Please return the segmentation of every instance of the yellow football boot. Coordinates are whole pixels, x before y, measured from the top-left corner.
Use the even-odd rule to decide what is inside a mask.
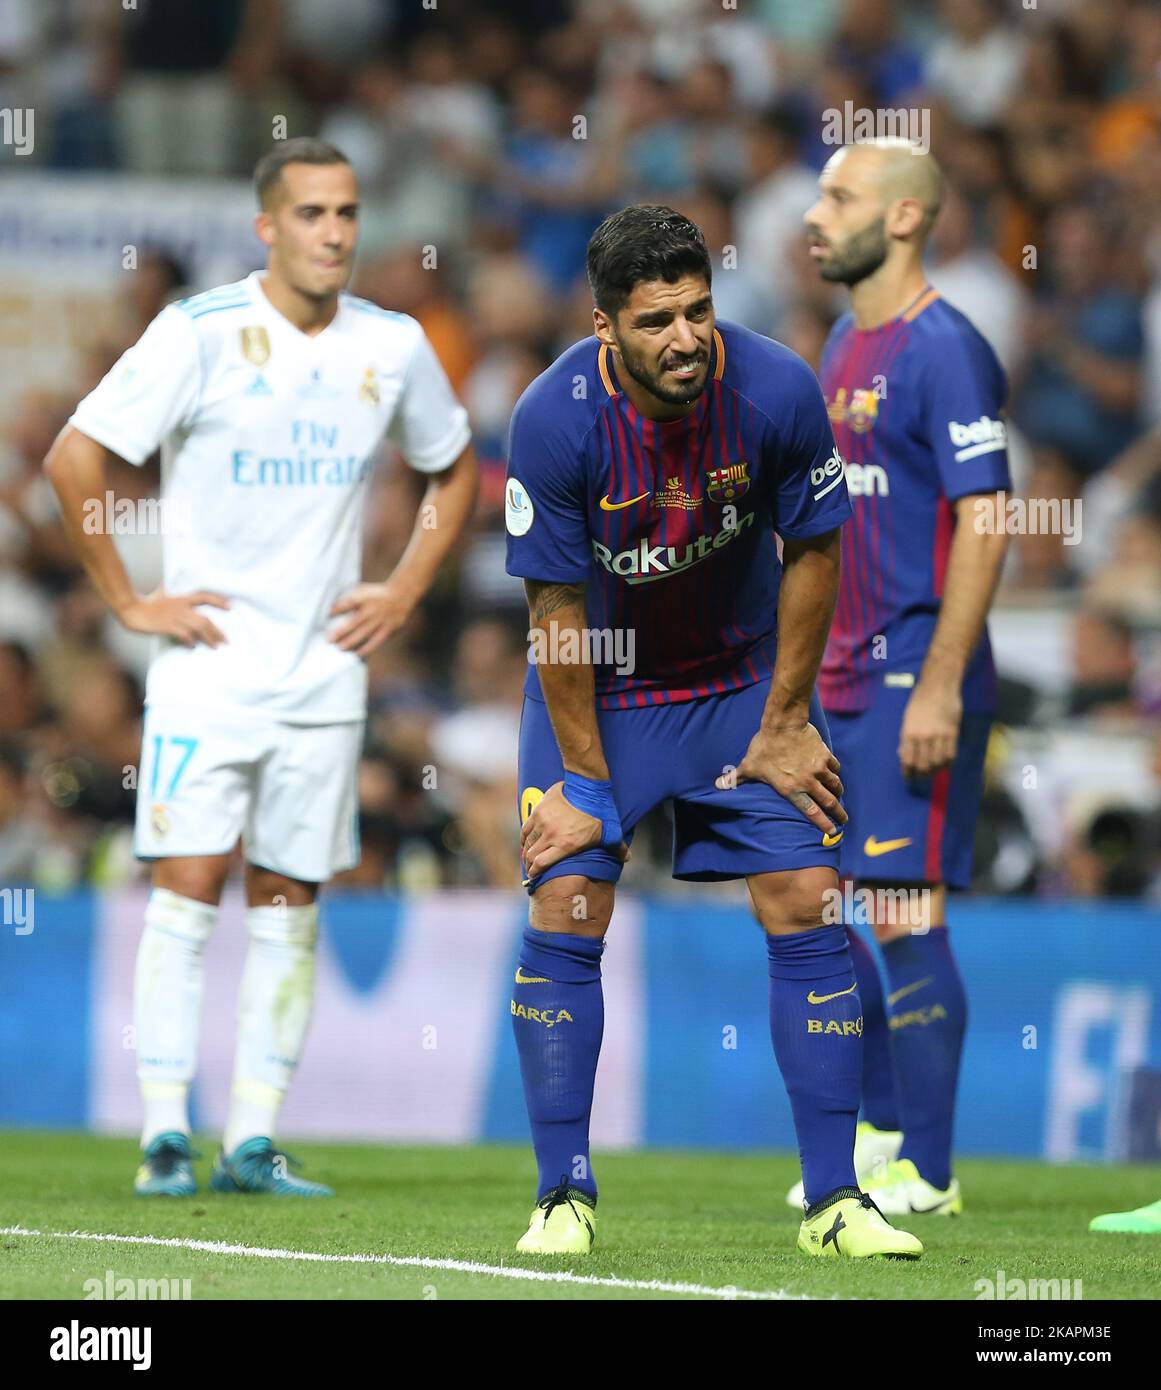
[[[921,1177],[913,1161],[906,1159],[898,1159],[886,1165],[882,1173],[862,1182],[863,1189],[871,1194],[876,1204],[885,1216],[892,1217],[920,1214],[955,1216],[962,1214],[963,1202],[959,1181],[953,1177],[946,1190],[938,1189]]]
[[[517,1243],[517,1250],[525,1254],[554,1255],[589,1254],[595,1242],[596,1212],[588,1197],[563,1183],[539,1200],[531,1214],[529,1228]]]
[[[864,1258],[879,1257],[909,1259],[919,1258],[923,1253],[922,1243],[910,1233],[893,1228],[882,1215],[869,1195],[856,1193],[854,1189],[840,1189],[854,1195],[834,1197],[821,1209],[807,1215],[802,1223],[797,1242],[797,1249],[808,1256],[824,1258]]]

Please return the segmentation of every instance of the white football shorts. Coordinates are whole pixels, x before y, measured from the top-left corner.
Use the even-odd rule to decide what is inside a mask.
[[[285,723],[246,709],[225,711],[163,704],[146,706],[139,772],[134,848],[139,859],[226,854],[232,851],[241,835],[247,861],[299,880],[322,883],[359,862],[357,777],[364,721],[317,725]]]

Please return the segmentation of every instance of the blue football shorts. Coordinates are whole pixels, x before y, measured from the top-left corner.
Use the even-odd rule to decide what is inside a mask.
[[[845,808],[850,816],[840,850],[841,874],[859,880],[944,884],[957,889],[970,887],[975,832],[983,790],[984,762],[992,718],[988,713],[964,712],[954,764],[929,777],[905,778],[897,755],[903,715],[913,689],[877,683],[869,708],[858,712],[832,712],[827,716],[834,750],[841,764]]]
[[[715,778],[741,762],[760,723],[770,686],[769,678],[741,689],[684,702],[596,712],[625,840],[631,842],[635,826],[647,812],[668,799],[673,801],[674,831],[672,874],[679,880],[712,881],[736,879],[756,873],[820,866],[837,868],[842,832],[827,838],[800,810],[765,783],[749,782],[724,791],[715,788]],[[519,743],[519,814],[521,825],[548,788],[564,778],[561,758],[544,701],[529,695],[524,700]],[[567,858],[548,868],[528,886],[530,893],[549,879],[574,873],[615,883],[624,867],[612,852],[599,846]],[[822,708],[814,696],[809,718],[829,745],[830,740]]]

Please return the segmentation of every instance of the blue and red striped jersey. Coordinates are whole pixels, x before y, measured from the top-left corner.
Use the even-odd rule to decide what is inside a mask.
[[[618,385],[614,355],[593,336],[573,346],[525,390],[513,414],[510,431],[506,511],[508,574],[535,580],[586,585],[598,707],[616,709],[683,701],[745,687],[770,674],[775,658],[780,565],[775,537],[808,538],[837,528],[851,515],[842,470],[819,385],[810,369],[794,352],[738,325],[721,322],[715,329],[708,384],[691,413],[673,422],[642,417]],[[632,661],[599,660],[616,648],[596,645],[628,634]],[[542,699],[534,663],[525,690]]]
[[[956,517],[953,503],[963,496],[1009,489],[1006,429],[1001,416],[1007,393],[1006,377],[990,346],[965,316],[929,289],[905,312],[874,330],[858,331],[850,313],[835,323],[823,352],[821,379],[852,502],[854,519],[842,532],[842,574],[837,607],[817,686],[825,710],[855,711],[867,708],[875,681],[893,674],[901,684],[917,680],[938,619]],[[995,703],[995,672],[986,631],[964,674],[964,710],[991,712]]]

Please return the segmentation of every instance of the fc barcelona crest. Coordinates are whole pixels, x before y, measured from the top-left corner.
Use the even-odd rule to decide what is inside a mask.
[[[257,367],[262,367],[269,360],[271,353],[268,330],[263,326],[241,328],[241,345],[243,354],[247,361]]]
[[[847,413],[847,420],[852,430],[858,433],[868,432],[874,425],[878,414],[878,397],[872,389],[860,388],[853,391]]]
[[[742,461],[726,467],[708,470],[706,476],[706,494],[712,502],[723,504],[732,502],[748,493],[751,482],[748,471],[748,462]]]
[[[879,396],[875,390],[866,388],[853,389],[848,403],[846,387],[839,387],[833,401],[827,405],[828,415],[833,423],[846,425],[856,433],[864,433],[872,429],[877,421]]]

